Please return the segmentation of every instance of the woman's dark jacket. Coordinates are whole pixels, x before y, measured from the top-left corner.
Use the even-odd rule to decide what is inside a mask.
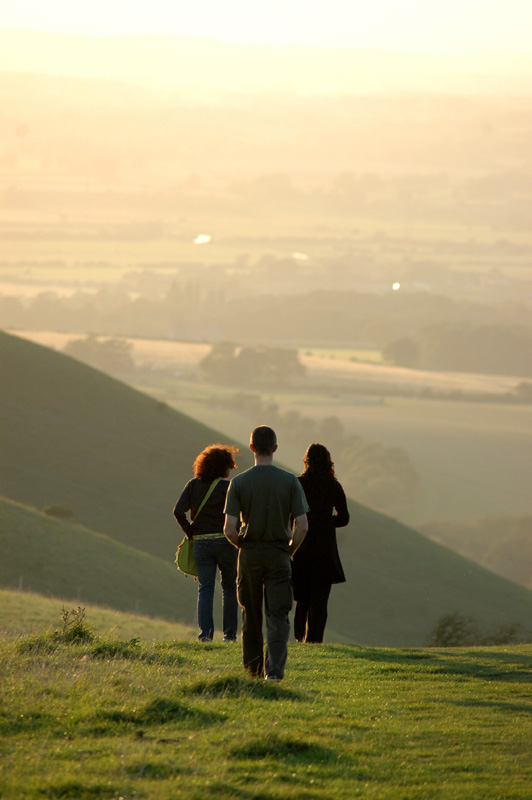
[[[307,514],[308,530],[303,542],[294,555],[292,566],[292,576],[295,598],[298,599],[298,589],[302,590],[311,582],[329,583],[329,584],[346,582],[338,551],[336,533],[336,528],[346,526],[350,520],[345,493],[340,483],[335,478],[317,481],[304,474],[299,479],[304,490],[310,509]]]
[[[196,525],[193,521],[197,511],[211,484],[211,481],[205,482],[193,477],[185,486],[176,504],[173,512],[174,516],[188,538],[193,538],[193,534],[223,533],[225,518],[223,511],[229,483],[229,479],[221,479],[215,487],[203,508]],[[185,514],[190,510],[191,523]]]

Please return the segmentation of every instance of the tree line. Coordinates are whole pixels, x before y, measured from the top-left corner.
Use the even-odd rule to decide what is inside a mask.
[[[131,297],[126,290],[117,286],[103,290],[94,295],[81,292],[64,298],[53,292],[44,292],[26,302],[16,297],[0,296],[0,327],[77,332],[94,331],[101,335],[187,339],[241,341],[246,331],[256,330],[257,308],[268,306],[271,311],[269,325],[260,331],[261,340],[270,346],[282,341],[331,343],[349,346],[359,342],[370,342],[382,348],[389,363],[423,369],[486,372],[532,376],[532,328],[529,308],[524,304],[481,305],[426,292],[412,293],[365,294],[353,291],[322,290],[275,296],[253,293],[253,271],[248,278],[216,275],[216,270],[201,270],[195,279],[174,281],[166,291]]]
[[[294,409],[282,411],[276,403],[263,400],[259,394],[241,391],[227,397],[216,397],[210,401],[213,407],[229,408],[249,417],[250,421],[260,419],[267,419],[287,445],[296,446],[303,455],[309,444],[315,441],[323,443],[330,451],[336,465],[337,474],[347,494],[358,502],[394,516],[405,514],[418,501],[423,490],[420,477],[405,451],[399,447],[388,447],[381,443],[348,433],[339,419],[334,415],[315,420]]]
[[[383,355],[391,363],[395,365],[435,371],[452,371],[479,372],[493,374],[532,376],[532,328],[524,325],[504,325],[490,324],[474,325],[462,320],[462,322],[437,323],[426,326],[411,336],[395,339],[384,348]]]

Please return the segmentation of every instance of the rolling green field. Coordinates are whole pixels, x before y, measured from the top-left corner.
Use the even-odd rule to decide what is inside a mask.
[[[53,518],[20,504],[0,498],[0,546],[4,556],[0,563],[0,586],[23,589],[43,595],[65,598],[71,602],[96,604],[122,612],[130,612],[195,624],[197,584],[177,571],[175,564],[126,545],[109,536],[97,533],[79,524]],[[177,526],[174,549],[180,539]]]
[[[112,604],[127,612],[138,610],[191,625],[196,601],[195,584],[176,574],[173,562],[180,533],[171,512],[177,495],[189,477],[195,455],[208,443],[233,439],[98,371],[55,352],[15,337],[0,333],[0,366],[12,379],[0,385],[0,413],[5,436],[5,447],[0,465],[0,495],[38,510],[54,503],[69,507],[74,513],[75,528],[18,506],[5,505],[3,535],[6,539],[4,568],[9,587],[17,589],[24,574],[22,586],[57,596],[57,583],[68,584],[68,594],[95,602]],[[422,646],[428,642],[432,630],[441,617],[455,612],[474,617],[482,629],[517,624],[528,630],[532,616],[532,593],[454,553],[391,518],[349,500],[351,523],[338,539],[347,582],[332,590],[328,634],[337,641],[380,646]],[[244,444],[237,459],[241,470],[251,465],[251,454]],[[121,574],[128,590],[120,592]],[[158,607],[147,611],[151,600]],[[280,447],[278,464],[284,464]],[[86,576],[98,576],[91,584]],[[28,553],[41,554],[35,560]],[[92,586],[91,595],[82,594]]]
[[[0,792],[6,800],[36,800],[40,797],[113,800],[235,798],[263,800],[349,800],[355,797],[382,800],[526,800],[530,797],[532,730],[530,687],[532,679],[532,648],[527,646],[451,649],[390,649],[332,645],[290,645],[286,677],[280,685],[245,677],[242,668],[240,646],[122,639],[113,634],[92,635],[89,615],[72,635],[61,625],[53,632],[13,633],[0,642],[0,672],[2,683]]]

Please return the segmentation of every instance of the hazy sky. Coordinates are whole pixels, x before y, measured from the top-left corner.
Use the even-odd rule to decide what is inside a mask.
[[[12,28],[105,35],[136,33],[168,33],[246,43],[340,45],[442,53],[532,53],[532,0],[367,0],[363,3],[339,0],[226,0],[89,0],[0,0],[0,29]]]

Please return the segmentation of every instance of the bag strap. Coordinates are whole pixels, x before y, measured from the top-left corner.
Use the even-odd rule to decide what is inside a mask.
[[[221,479],[223,478],[219,477],[212,482],[203,499],[194,516],[193,522],[195,522],[201,510],[202,510],[211,494],[218,483]]]

